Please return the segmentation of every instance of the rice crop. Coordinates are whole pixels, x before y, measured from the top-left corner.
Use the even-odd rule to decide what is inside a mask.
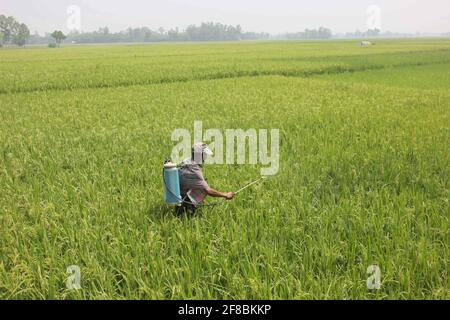
[[[371,48],[361,48],[353,41],[293,42],[258,42],[142,45],[70,46],[55,48],[0,49],[0,297],[4,299],[372,299],[450,299],[449,278],[450,200],[450,40],[381,40]],[[191,130],[195,120],[202,120],[204,128],[280,128],[280,169],[277,175],[249,189],[224,205],[203,208],[194,215],[179,215],[163,204],[162,162],[172,151],[171,132],[177,127]],[[205,166],[205,173],[211,186],[229,192],[259,176],[260,165],[223,165]],[[68,265],[81,267],[81,289],[71,289],[66,286]],[[377,265],[381,273],[381,289],[367,289],[368,266]]]

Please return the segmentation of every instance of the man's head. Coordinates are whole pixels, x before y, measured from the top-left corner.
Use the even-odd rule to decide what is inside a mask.
[[[207,144],[200,142],[196,142],[192,147],[192,160],[196,163],[200,165],[203,165],[206,160],[209,156],[213,154],[213,153],[209,148]]]

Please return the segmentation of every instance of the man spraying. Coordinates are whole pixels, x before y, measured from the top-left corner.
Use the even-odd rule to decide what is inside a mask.
[[[179,173],[180,181],[180,189],[183,202],[181,209],[183,210],[187,209],[194,211],[197,204],[200,204],[206,196],[221,197],[229,200],[233,199],[235,193],[231,192],[221,192],[214,189],[209,186],[203,175],[202,169],[207,157],[213,154],[212,152],[205,143],[198,142],[193,145],[192,149],[191,158],[184,160],[181,164]]]

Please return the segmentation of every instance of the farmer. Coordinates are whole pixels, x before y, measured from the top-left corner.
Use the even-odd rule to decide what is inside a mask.
[[[201,203],[207,195],[214,197],[222,197],[230,201],[234,196],[234,192],[221,192],[214,189],[209,186],[204,177],[202,171],[202,167],[208,156],[212,155],[212,151],[208,147],[208,145],[200,142],[193,144],[192,149],[191,158],[183,161],[180,168],[180,186],[182,199],[184,199],[181,209],[183,210],[187,209],[195,212],[196,205]]]

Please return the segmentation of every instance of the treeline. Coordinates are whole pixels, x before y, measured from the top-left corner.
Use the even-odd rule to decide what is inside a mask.
[[[342,38],[388,37],[410,37],[415,35],[407,34],[401,34],[389,32],[382,33],[377,29],[368,30],[364,32],[357,31],[353,33],[337,34],[334,35],[330,29],[323,27],[316,29],[306,29],[302,32],[298,32],[273,35],[263,32],[244,32],[239,24],[235,26],[211,22],[205,22],[198,25],[190,25],[186,29],[182,30],[175,28],[167,30],[161,28],[154,30],[147,27],[131,28],[118,32],[111,32],[108,27],[99,28],[98,30],[89,32],[81,32],[73,31],[66,35],[62,31],[56,30],[51,33],[47,33],[42,36],[37,33],[30,35],[30,31],[26,25],[17,21],[11,16],[0,15],[0,47],[9,44],[15,44],[19,46],[23,46],[27,43],[34,44],[48,44],[52,47],[57,47],[64,41],[71,43],[104,43],[149,42],[178,41],[227,41],[250,40],[272,39],[276,40],[295,39],[319,39]],[[439,34],[442,36],[449,36],[450,32],[446,34]]]
[[[111,32],[108,27],[99,28],[97,31],[87,32],[72,32],[67,35],[66,42],[83,43],[108,43],[131,42],[152,42],[175,41],[230,41],[258,39],[268,39],[270,34],[266,33],[244,32],[239,25],[235,26],[218,23],[209,22],[200,24],[199,26],[193,25],[188,26],[184,31],[177,28],[167,30],[160,28],[157,30],[153,30],[147,27],[131,28],[118,32]],[[47,43],[52,41],[52,37],[50,33],[43,36],[34,33],[29,40],[30,43]]]
[[[14,17],[10,16],[8,17],[4,15],[0,15],[0,46],[11,44],[15,44],[19,46],[24,46],[26,42],[30,35],[30,32],[27,26],[23,23],[16,21]]]
[[[276,36],[276,38],[287,39],[330,39],[333,35],[331,30],[327,28],[321,27],[317,29],[305,29],[305,32],[289,33],[283,34]]]
[[[152,42],[175,41],[227,41],[250,40],[279,39],[328,39],[332,37],[332,30],[322,27],[315,29],[307,29],[303,32],[282,34],[276,36],[272,36],[268,33],[244,32],[240,25],[233,26],[219,23],[208,22],[198,25],[190,25],[184,31],[177,28],[166,30],[162,28],[154,30],[147,27],[131,28],[118,32],[111,32],[108,27],[99,28],[97,31],[87,32],[72,32],[67,35],[66,42],[79,43],[109,43],[132,42]],[[51,34],[40,36],[36,34],[30,37],[30,43],[46,43],[52,40]]]
[[[345,37],[349,38],[353,38],[370,37],[377,37],[381,35],[380,30],[378,29],[369,29],[368,31],[362,32],[358,30],[353,33],[347,33],[346,32]]]

